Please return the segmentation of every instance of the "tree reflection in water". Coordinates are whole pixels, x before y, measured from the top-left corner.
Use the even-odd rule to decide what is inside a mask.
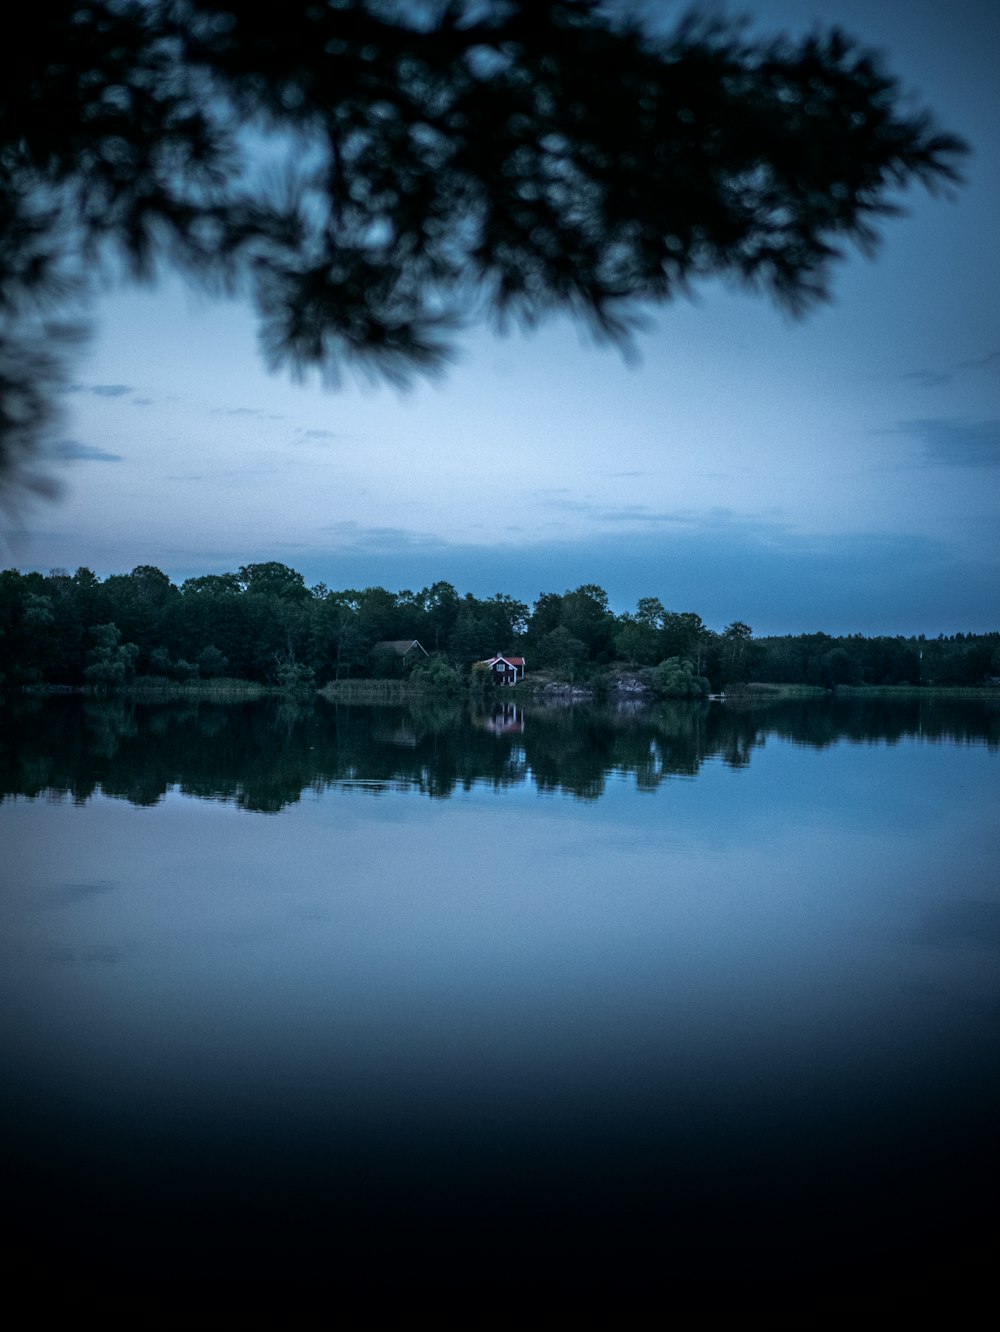
[[[441,799],[481,783],[498,790],[532,782],[539,791],[566,793],[583,800],[599,800],[611,775],[632,777],[640,789],[653,790],[670,778],[694,776],[707,761],[745,768],[770,734],[815,750],[843,742],[890,745],[904,738],[1000,746],[1000,704],[995,700],[944,699],[791,699],[741,707],[716,703],[667,702],[641,709],[605,707],[522,708],[507,703],[472,712],[453,700],[422,700],[407,706],[369,706],[281,700],[218,702],[178,700],[151,703],[124,698],[100,699],[73,697],[9,700],[1,715],[0,796],[66,793],[81,803],[98,791],[144,806],[154,805],[171,789],[203,799],[231,801],[248,810],[276,813],[309,791],[356,783],[372,791],[403,787]]]

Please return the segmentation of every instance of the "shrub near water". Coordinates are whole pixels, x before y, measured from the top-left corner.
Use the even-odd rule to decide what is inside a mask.
[[[672,657],[663,661],[654,669],[652,679],[653,686],[657,694],[666,697],[704,697],[710,692],[710,685],[707,678],[695,674],[693,665],[689,660],[676,657]]]
[[[458,693],[462,686],[461,676],[443,656],[436,656],[414,668],[410,676],[411,683],[427,686],[438,692],[447,693]]]

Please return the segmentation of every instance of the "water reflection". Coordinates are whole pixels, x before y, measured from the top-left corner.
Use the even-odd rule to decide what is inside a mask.
[[[694,776],[709,761],[744,769],[772,736],[818,750],[840,743],[893,744],[905,738],[1000,747],[1000,705],[969,700],[786,700],[753,707],[675,702],[642,709],[528,709],[506,703],[477,714],[451,701],[377,708],[316,702],[146,702],[58,698],[11,701],[1,713],[0,797],[66,794],[83,803],[98,791],[143,806],[155,805],[172,789],[199,798],[230,801],[255,812],[278,812],[308,792],[356,784],[374,792],[405,787],[441,799],[481,784],[500,790],[530,783],[541,792],[564,792],[584,801],[600,799],[611,775],[630,777],[640,790],[651,791],[672,778]]]
[[[564,1274],[576,1287],[608,1273],[617,1292],[685,1280],[921,1278],[985,1259],[995,1211],[1000,1103],[997,713],[965,704],[773,704],[759,711],[682,704],[642,711],[333,707],[327,704],[147,705],[59,699],[8,706],[3,720],[0,827],[0,1130],[21,1256],[62,1280],[102,1273],[109,1283],[230,1274],[382,1287],[389,1273],[408,1291],[424,1276],[450,1288]]]

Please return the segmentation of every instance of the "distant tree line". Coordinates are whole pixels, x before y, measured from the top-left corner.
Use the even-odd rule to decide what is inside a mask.
[[[649,669],[664,693],[698,692],[698,680],[718,689],[744,682],[800,683],[832,688],[842,685],[980,685],[1000,677],[1000,633],[923,637],[834,637],[821,633],[755,639],[749,624],[736,620],[717,633],[694,612],[668,610],[658,597],[640,597],[634,612],[615,615],[604,590],[595,584],[540,595],[532,607],[504,593],[480,599],[441,580],[417,592],[371,587],[336,591],[321,583],[309,588],[300,573],[276,561],[241,566],[238,571],[190,578],[177,587],[164,572],[148,564],[102,580],[87,568],[47,574],[0,571],[0,686],[56,684],[114,689],[138,677],[185,681],[231,677],[267,684],[303,686],[350,678],[399,678],[414,669],[388,644],[414,639],[461,678],[475,663],[498,652],[525,655],[530,671],[547,670],[564,679],[585,681],[609,667]]]

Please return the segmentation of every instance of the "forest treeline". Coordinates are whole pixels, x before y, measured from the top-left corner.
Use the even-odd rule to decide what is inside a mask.
[[[807,634],[754,638],[750,625],[738,620],[716,632],[696,613],[668,610],[657,596],[640,598],[634,611],[615,615],[602,588],[594,584],[540,595],[532,607],[504,593],[480,599],[442,580],[417,592],[376,587],[335,591],[322,584],[308,587],[302,575],[284,564],[268,562],[242,566],[235,572],[191,578],[176,586],[160,569],[146,565],[101,580],[88,568],[42,574],[0,571],[0,684],[10,688],[43,684],[116,688],[138,677],[181,682],[229,677],[286,688],[354,678],[402,678],[414,668],[387,644],[414,639],[459,679],[478,661],[500,652],[524,655],[530,672],[544,670],[569,680],[587,680],[614,665],[634,669],[674,661],[716,690],[744,682],[798,683],[831,688],[847,685],[978,686],[1000,678],[1000,633],[920,637]]]

